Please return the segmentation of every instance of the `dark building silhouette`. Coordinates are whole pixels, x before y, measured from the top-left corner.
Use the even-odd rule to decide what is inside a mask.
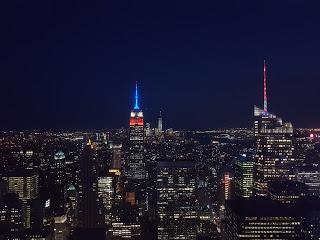
[[[0,202],[2,198],[2,197],[8,193],[8,183],[4,180],[0,179]]]
[[[98,189],[97,182],[98,178],[97,169],[95,165],[95,147],[93,143],[89,139],[89,142],[84,146],[81,159],[80,160],[80,168],[79,173],[80,177],[79,194],[79,211],[78,215],[79,219],[79,227],[84,228],[95,228],[99,227],[102,223],[102,217],[99,212],[98,199]]]
[[[303,216],[304,214],[302,210],[296,209],[292,204],[283,204],[267,198],[262,199],[260,198],[254,198],[248,199],[240,198],[226,202],[226,220],[225,239],[231,240],[246,239],[307,239],[307,234],[303,232]]]
[[[23,201],[19,200],[18,194],[10,193],[5,195],[0,203],[0,239],[17,240],[24,239],[25,233],[24,234],[23,219],[22,202]]]
[[[52,188],[51,192],[52,192],[51,196],[52,208],[55,213],[59,214],[64,211],[65,206],[66,178],[66,161],[65,154],[61,151],[59,151],[55,153],[53,161],[51,168],[53,180]]]
[[[92,229],[88,229],[76,228],[73,232],[70,238],[70,240],[90,240],[88,239],[97,240],[107,240],[106,230],[103,228]]]
[[[290,203],[298,200],[305,199],[309,194],[309,190],[307,185],[301,182],[293,181],[270,181],[272,182],[268,182],[268,194],[270,199],[284,203]]]

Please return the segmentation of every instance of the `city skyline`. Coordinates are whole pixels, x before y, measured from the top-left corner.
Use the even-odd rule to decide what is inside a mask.
[[[195,5],[186,1],[181,5],[176,2],[170,4],[142,3],[86,3],[82,1],[75,3],[54,3],[50,1],[40,4],[19,2],[2,3],[3,37],[0,41],[2,47],[0,76],[4,84],[0,91],[2,114],[0,124],[2,130],[51,130],[110,129],[124,127],[127,123],[126,112],[131,108],[134,82],[139,81],[145,119],[155,127],[159,111],[162,110],[165,126],[177,129],[196,129],[201,121],[201,129],[227,128],[233,126],[250,128],[252,105],[260,103],[262,96],[262,63],[265,58],[268,65],[268,79],[269,105],[273,112],[291,120],[296,127],[318,127],[320,116],[314,109],[318,109],[317,91],[320,87],[318,68],[320,48],[318,44],[320,37],[317,28],[319,3],[297,1],[271,1],[267,3],[247,2],[236,2],[219,3],[205,2]]]
[[[252,1],[143,1],[58,1],[54,0],[40,1],[13,0],[0,2],[0,77],[2,84],[0,88],[0,239],[13,240],[248,240],[257,239],[320,240],[320,111],[319,91],[320,87],[320,30],[320,1],[286,0]]]
[[[267,95],[269,94],[268,89],[267,72],[267,65],[266,60],[263,60],[263,90],[262,103],[263,109],[259,110],[265,113],[269,112],[268,111],[268,99]],[[143,104],[141,100],[140,91],[140,85],[138,88],[138,81],[135,81],[134,93],[132,98],[133,100],[131,104],[132,106],[133,111],[144,111],[142,106],[140,108],[141,104],[143,106]],[[155,117],[157,116],[152,116],[151,119],[156,122],[152,122],[153,128],[157,128],[157,124],[159,124],[155,121],[159,120],[158,116],[156,119]],[[235,126],[236,128],[239,127],[252,128],[252,126]],[[31,130],[29,131],[35,130],[39,130],[37,129],[19,129],[22,130]],[[97,130],[99,129],[92,128],[88,128],[88,130]],[[117,128],[113,128],[116,129],[122,128],[125,126],[120,126]],[[54,129],[57,130],[71,130],[69,129]],[[259,104],[254,104],[253,107],[259,106]],[[83,129],[71,129],[74,130],[85,130]],[[160,116],[162,120],[161,111],[160,109],[160,111]],[[40,129],[43,130],[53,130],[51,129]],[[209,130],[214,128],[207,128]],[[190,129],[193,130],[199,130],[197,129]],[[103,129],[108,129],[106,128],[100,128]],[[219,127],[215,128],[217,129],[219,129]],[[204,129],[199,129],[204,130],[208,130]],[[182,129],[180,128],[178,127],[178,129]],[[229,127],[224,127],[227,128]]]

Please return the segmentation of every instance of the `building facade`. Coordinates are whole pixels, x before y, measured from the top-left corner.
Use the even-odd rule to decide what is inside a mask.
[[[196,180],[195,167],[193,162],[186,161],[176,162],[159,161],[157,165],[157,200],[158,222],[158,240],[171,239],[196,239],[197,223],[197,216],[195,196]]]
[[[296,209],[289,204],[284,204],[268,199],[246,199],[242,198],[226,202],[226,220],[225,239],[231,240],[250,239],[250,240],[255,239],[297,239],[308,239],[306,233],[303,232],[303,221],[302,214],[298,211],[293,210]]]
[[[255,148],[256,149],[255,158],[254,185],[254,189],[255,195],[262,196],[266,195],[268,181],[281,180],[288,180],[293,175],[291,166],[294,162],[293,149],[294,151],[293,142],[293,127],[290,122],[284,123],[281,118],[268,112],[267,105],[266,80],[266,65],[264,65],[264,107],[262,110],[256,106],[254,108],[254,126]]]
[[[0,203],[0,239],[8,239],[23,240],[24,238],[23,215],[22,206],[22,202],[19,198],[17,194],[11,193],[5,195]]]
[[[130,114],[129,129],[129,151],[128,156],[126,160],[126,177],[129,179],[140,180],[146,178],[146,174],[144,154],[144,120],[143,111],[139,108],[138,90],[136,85],[135,101],[135,105],[133,109]]]
[[[254,160],[250,158],[242,155],[238,157],[238,158],[235,165],[235,192],[236,196],[241,197],[250,198],[253,194],[253,176]]]
[[[31,200],[38,198],[39,186],[39,175],[35,172],[31,170],[26,170],[24,171],[20,171],[10,172],[3,176],[3,180],[7,181],[8,185],[8,192],[17,194],[19,198],[22,202],[22,207],[24,219],[23,223],[25,228],[30,228],[30,222]]]
[[[89,141],[84,147],[80,161],[80,169],[79,173],[80,177],[80,183],[78,187],[79,191],[78,193],[79,195],[78,226],[84,228],[98,228],[102,223],[101,213],[99,214],[98,188],[97,184],[98,179],[97,168],[95,165],[95,148],[93,143],[89,139]]]

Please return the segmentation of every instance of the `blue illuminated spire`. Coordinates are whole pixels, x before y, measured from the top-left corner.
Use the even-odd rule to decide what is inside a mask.
[[[138,86],[136,81],[135,97],[135,103],[134,110],[139,110],[140,108],[139,109],[138,95]]]

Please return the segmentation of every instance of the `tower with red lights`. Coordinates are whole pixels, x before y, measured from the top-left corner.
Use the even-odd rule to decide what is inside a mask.
[[[263,196],[267,195],[268,181],[290,180],[293,175],[294,158],[293,154],[294,150],[293,139],[293,125],[289,122],[284,123],[281,118],[269,112],[267,104],[267,84],[266,65],[264,61],[264,88],[263,109],[255,106],[254,109],[254,126],[255,148],[255,157],[254,180],[254,194],[258,196]]]
[[[136,82],[135,95],[135,102],[134,107],[130,114],[129,129],[129,152],[128,157],[126,160],[126,177],[130,179],[145,179],[146,175],[144,156],[144,121],[143,112],[139,106],[139,102],[138,87]]]

